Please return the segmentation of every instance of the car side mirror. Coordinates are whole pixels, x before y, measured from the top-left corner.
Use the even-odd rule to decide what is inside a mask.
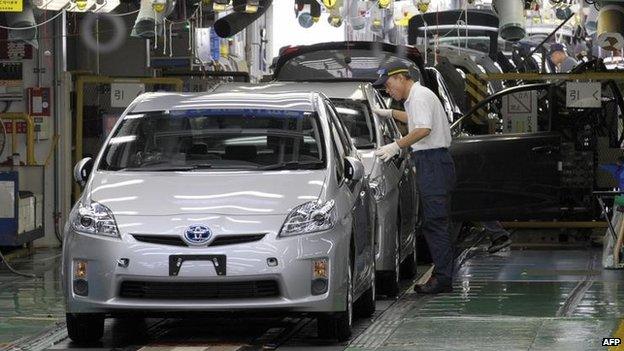
[[[364,167],[361,161],[353,157],[345,157],[345,178],[355,181],[359,181],[363,179],[364,175]]]
[[[90,156],[79,161],[75,166],[73,170],[73,175],[74,179],[80,186],[84,187],[91,173],[93,165],[93,160]]]

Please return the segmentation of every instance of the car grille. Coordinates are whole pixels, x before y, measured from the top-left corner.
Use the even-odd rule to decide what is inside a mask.
[[[133,236],[137,241],[155,244],[186,247],[187,245],[180,236],[147,235],[139,234],[134,234]],[[211,242],[209,246],[221,246],[248,243],[261,240],[266,234],[252,234],[250,235],[242,235],[220,236]]]
[[[155,299],[172,300],[191,300],[224,299],[263,298],[279,296],[279,288],[276,281],[268,280],[261,281],[225,282],[155,282],[125,281],[121,283],[120,297],[125,298]]]
[[[264,236],[264,234],[257,234],[255,235],[245,235],[223,236],[218,237],[208,246],[215,246],[232,245],[237,244],[248,243],[257,241],[261,240]]]
[[[165,245],[178,246],[188,246],[182,239],[181,237],[177,236],[171,236],[149,235],[132,235],[138,241],[155,244]]]

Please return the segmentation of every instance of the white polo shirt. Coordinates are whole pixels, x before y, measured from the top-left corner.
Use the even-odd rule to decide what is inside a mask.
[[[408,116],[408,128],[410,132],[417,128],[424,128],[432,130],[430,134],[411,146],[414,151],[442,148],[448,148],[452,142],[451,134],[447,116],[439,99],[432,91],[416,82],[412,87],[409,95],[404,104],[405,110]]]

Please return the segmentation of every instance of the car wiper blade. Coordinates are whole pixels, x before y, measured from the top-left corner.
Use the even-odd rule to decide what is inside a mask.
[[[264,166],[257,167],[261,170],[267,170],[288,169],[297,169],[302,167],[311,166],[318,166],[324,163],[321,161],[288,161],[290,162],[285,162]]]
[[[196,164],[188,166],[192,168],[192,170],[195,170],[200,169],[198,170],[205,169],[209,169],[213,168],[213,165],[211,164],[206,163],[202,164]]]
[[[154,167],[142,167],[126,168],[119,170],[121,171],[144,172],[155,172],[178,171],[189,171],[195,169],[197,169],[193,166],[158,166]]]

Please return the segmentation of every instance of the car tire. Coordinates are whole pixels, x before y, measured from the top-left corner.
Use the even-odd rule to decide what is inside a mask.
[[[103,337],[104,329],[104,316],[100,314],[87,314],[79,313],[81,314],[66,313],[66,324],[69,338],[75,343],[84,344],[96,343]]]
[[[346,300],[346,310],[344,311],[320,315],[317,319],[317,329],[318,337],[322,339],[328,339],[340,341],[347,341],[350,337],[352,332],[353,316],[353,270],[351,256],[348,259],[348,284]]]
[[[358,317],[367,318],[371,317],[374,315],[376,308],[376,284],[375,267],[373,267],[372,282],[370,287],[358,300],[356,304],[355,310]]]
[[[417,255],[416,240],[414,237],[412,253],[408,255],[405,259],[401,264],[400,272],[401,274],[401,278],[406,279],[412,279],[417,273]]]

